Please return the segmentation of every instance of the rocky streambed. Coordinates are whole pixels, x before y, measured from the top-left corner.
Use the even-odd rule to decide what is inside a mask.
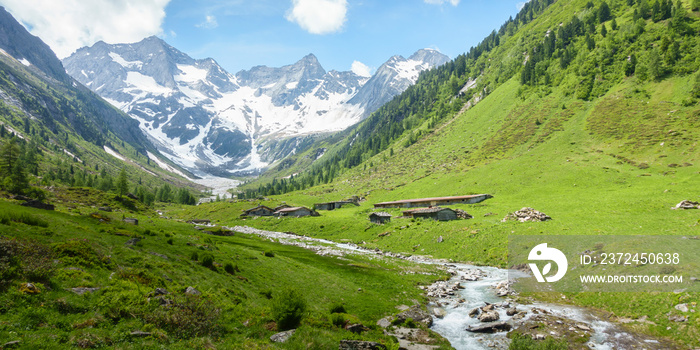
[[[287,245],[293,245],[312,250],[321,255],[363,254],[379,258],[390,257],[438,265],[445,269],[452,277],[446,281],[438,281],[429,286],[422,287],[431,301],[428,305],[428,310],[432,315],[431,329],[450,341],[451,345],[457,350],[494,349],[507,349],[510,342],[507,333],[514,330],[534,339],[543,339],[550,337],[566,340],[572,348],[605,350],[610,349],[675,349],[674,345],[669,342],[630,332],[608,319],[603,315],[587,309],[573,306],[538,302],[520,298],[510,288],[512,281],[508,279],[525,275],[520,272],[492,267],[480,267],[464,264],[454,264],[421,256],[408,256],[376,250],[369,250],[350,243],[340,243],[289,233],[266,231],[244,226],[237,226],[229,229],[236,232],[257,235]]]

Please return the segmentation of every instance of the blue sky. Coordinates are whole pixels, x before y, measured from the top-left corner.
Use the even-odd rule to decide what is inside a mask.
[[[215,0],[0,0],[0,4],[4,6],[34,34],[40,37],[56,51],[59,57],[65,57],[80,47],[93,44],[99,40],[111,43],[135,42],[151,35],[159,36],[175,47],[195,58],[212,57],[231,73],[257,65],[280,66],[293,63],[309,53],[315,54],[326,70],[350,70],[354,61],[357,72],[368,67],[372,72],[394,54],[407,57],[420,48],[434,48],[453,58],[466,51],[516,13],[525,0]]]

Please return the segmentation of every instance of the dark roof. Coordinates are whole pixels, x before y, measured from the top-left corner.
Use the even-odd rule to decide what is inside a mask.
[[[310,209],[303,207],[291,207],[287,208],[281,209],[276,212],[277,213],[293,212],[301,209],[305,209],[311,211]]]
[[[429,207],[431,208],[418,208],[404,211],[403,213],[406,214],[423,214],[436,213],[445,210],[449,210],[454,212],[454,210],[449,208],[433,207]]]
[[[476,195],[457,196],[447,197],[439,197],[429,198],[413,199],[403,200],[388,202],[384,202],[375,204],[375,206],[378,205],[402,204],[406,203],[427,202],[435,201],[458,200],[465,200],[477,197],[484,196],[490,196],[485,194],[480,194]]]
[[[369,216],[386,217],[392,217],[392,215],[388,213],[384,212],[374,212],[369,215]]]
[[[263,205],[260,205],[253,208],[248,209],[243,211],[247,213],[253,211],[257,209],[266,209],[270,211],[272,211],[274,210],[268,207]]]

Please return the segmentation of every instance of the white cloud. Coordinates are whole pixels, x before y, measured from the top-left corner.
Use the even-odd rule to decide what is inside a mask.
[[[453,6],[457,6],[459,4],[460,0],[424,0],[424,2],[428,4],[441,5],[445,3],[449,3],[453,5]]]
[[[363,77],[371,77],[371,68],[361,62],[357,61],[354,61],[351,66],[351,71],[356,74]]]
[[[197,25],[196,26],[196,27],[208,29],[212,29],[218,27],[218,23],[216,17],[212,15],[208,15],[205,17],[205,21]]]
[[[347,0],[292,0],[293,6],[286,16],[287,20],[296,23],[303,29],[313,34],[326,34],[339,31],[342,27],[346,20],[347,10]]]
[[[152,35],[157,35],[162,33],[161,25],[165,16],[165,8],[170,0],[114,0],[106,1],[84,0],[2,0],[3,5],[15,18],[24,23],[30,28],[31,33],[39,37],[51,47],[59,58],[66,57],[81,47],[91,45],[100,40],[111,43],[135,42]]]

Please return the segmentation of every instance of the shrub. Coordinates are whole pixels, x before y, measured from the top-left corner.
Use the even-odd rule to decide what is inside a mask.
[[[333,325],[338,327],[342,327],[344,326],[346,322],[345,318],[343,314],[333,314],[331,317],[331,321]]]
[[[103,265],[107,260],[102,254],[94,249],[87,239],[73,239],[68,241],[60,243],[56,243],[54,246],[54,251],[56,252],[57,256],[64,259],[63,263],[70,264],[76,264],[89,267]]]
[[[227,273],[232,274],[233,274],[237,271],[232,263],[227,263],[224,265],[224,269]]]
[[[346,310],[342,304],[338,303],[331,305],[330,312],[331,314],[336,313],[346,313]]]
[[[171,238],[167,240],[167,242],[169,245],[173,245],[174,243],[174,242],[172,238]]]
[[[220,310],[211,300],[207,300],[199,296],[189,295],[175,299],[173,308],[164,308],[160,307],[152,312],[145,313],[143,316],[144,321],[151,323],[162,329],[166,330],[173,336],[179,338],[188,338],[202,336],[217,336],[222,332],[219,323]]]
[[[264,251],[263,254],[264,256],[269,257],[273,257],[275,256],[274,252],[270,251]]]
[[[50,247],[32,240],[10,239],[0,239],[0,284],[3,284],[16,277],[23,277],[30,280],[39,281],[48,281],[55,271],[54,254]]]
[[[202,256],[202,260],[201,262],[204,267],[213,268],[214,264],[214,259],[212,255],[207,253]]]
[[[195,252],[192,252],[191,256],[191,260],[196,261],[198,261],[199,257],[198,252],[194,251]]]
[[[289,288],[287,288],[277,293],[277,298],[273,299],[272,312],[272,316],[277,324],[278,330],[282,331],[297,328],[301,321],[306,309],[306,302],[302,293],[297,290]]]

